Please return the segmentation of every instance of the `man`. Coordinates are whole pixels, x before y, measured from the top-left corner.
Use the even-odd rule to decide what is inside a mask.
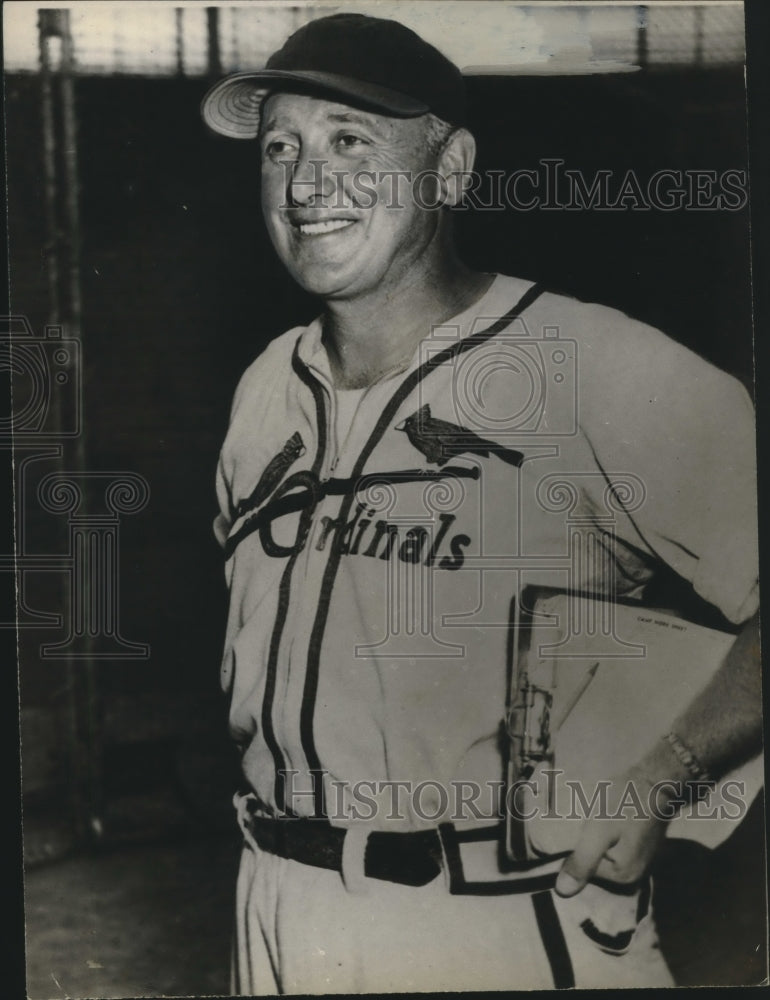
[[[543,501],[543,484],[568,480],[584,525],[599,526],[608,484],[619,469],[633,471],[645,488],[644,502],[616,510],[615,543],[595,562],[572,566],[569,587],[637,597],[666,565],[742,631],[722,666],[669,732],[650,733],[650,751],[612,787],[646,790],[665,780],[684,790],[755,752],[761,726],[756,644],[757,590],[752,411],[740,384],[659,333],[615,311],[550,294],[524,280],[474,272],[463,264],[453,244],[451,206],[458,204],[475,158],[460,72],[436,50],[398,23],[349,13],[315,20],[295,33],[262,71],[238,74],[217,84],[203,101],[204,119],[222,134],[257,140],[262,153],[262,210],[275,250],[295,280],[323,302],[319,320],[278,337],[246,372],[237,390],[219,469],[217,533],[225,549],[231,600],[221,681],[231,697],[230,728],[242,751],[244,790],[235,798],[245,842],[237,893],[234,990],[246,994],[670,985],[671,977],[657,948],[645,875],[667,826],[661,815],[586,821],[571,855],[500,867],[499,787],[511,602],[527,581],[549,582],[566,543],[566,513]],[[549,365],[528,369],[522,344],[536,341]],[[577,408],[577,424],[566,429],[563,389]]]

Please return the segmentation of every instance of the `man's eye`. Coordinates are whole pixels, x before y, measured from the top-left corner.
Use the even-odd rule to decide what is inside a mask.
[[[360,146],[371,144],[368,141],[360,136],[353,134],[343,134],[337,140],[339,145],[346,149],[354,149]]]
[[[287,160],[296,159],[298,155],[298,148],[296,144],[283,140],[273,140],[266,145],[265,150],[266,155],[275,160]]]

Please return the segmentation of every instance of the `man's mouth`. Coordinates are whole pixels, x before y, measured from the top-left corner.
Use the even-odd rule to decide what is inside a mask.
[[[337,219],[325,221],[300,223],[295,226],[302,235],[311,236],[327,234],[336,231],[347,228],[353,225],[356,220],[350,219]]]

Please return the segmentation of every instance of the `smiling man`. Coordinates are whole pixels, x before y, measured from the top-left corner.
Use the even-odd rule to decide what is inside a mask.
[[[451,237],[451,217],[443,212],[422,208],[412,188],[426,179],[434,192],[420,191],[423,204],[437,205],[440,196],[450,205],[463,190],[455,182],[453,195],[440,187],[455,175],[471,171],[475,147],[470,133],[458,128],[452,132],[431,114],[398,120],[372,111],[355,111],[331,99],[279,92],[264,101],[265,122],[259,136],[263,156],[262,201],[265,221],[274,245],[293,277],[306,289],[328,302],[329,327],[327,345],[336,381],[341,388],[365,387],[386,369],[409,359],[429,325],[447,319],[480,297],[491,281],[490,276],[472,273],[458,260]],[[383,308],[387,310],[388,332],[382,336]]]
[[[646,872],[667,826],[660,814],[584,821],[571,854],[501,865],[501,783],[505,765],[499,726],[505,709],[511,608],[526,581],[549,582],[577,522],[588,546],[601,537],[600,556],[571,563],[567,582],[572,590],[641,599],[662,570],[673,571],[739,633],[722,666],[671,728],[650,734],[650,749],[629,771],[609,775],[616,799],[631,781],[641,795],[665,782],[682,793],[756,751],[761,726],[756,641],[757,584],[752,410],[741,385],[660,333],[612,310],[550,294],[528,280],[475,272],[463,264],[453,242],[451,206],[458,204],[475,156],[461,73],[435,49],[397,22],[350,14],[315,20],[295,33],[262,70],[238,74],[217,84],[203,101],[204,120],[218,132],[260,143],[263,216],[276,251],[294,279],[323,303],[318,320],[278,337],[246,372],[238,388],[219,468],[217,534],[225,550],[231,598],[221,682],[231,698],[230,726],[242,754],[243,788],[235,800],[245,843],[238,883],[233,989],[239,994],[418,991],[671,984],[655,935]],[[622,499],[622,470],[644,485],[636,502],[613,504],[613,545],[604,531],[608,486]],[[548,483],[568,482],[572,506],[554,504]]]

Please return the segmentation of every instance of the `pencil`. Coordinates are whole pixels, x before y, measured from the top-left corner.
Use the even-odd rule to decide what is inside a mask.
[[[583,695],[594,677],[599,665],[599,661],[596,661],[586,672],[586,673],[568,701],[552,721],[551,726],[552,733],[558,731]]]

